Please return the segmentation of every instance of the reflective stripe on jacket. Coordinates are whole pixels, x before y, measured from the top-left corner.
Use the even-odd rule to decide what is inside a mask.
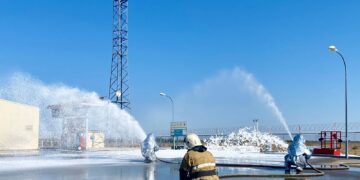
[[[183,159],[180,167],[180,171],[185,171],[189,174],[188,179],[192,179],[189,177],[195,177],[192,175],[199,174],[199,172],[207,172],[216,171],[216,167],[215,160],[212,154],[208,151],[207,152],[205,147],[204,146],[204,151],[189,150],[185,155]],[[217,175],[209,175],[207,176],[203,176],[193,179],[206,180],[217,180],[219,179]]]
[[[206,167],[216,167],[216,164],[214,163],[202,163],[204,164],[200,164],[196,166],[192,167],[192,171],[196,171],[200,169],[202,169]]]

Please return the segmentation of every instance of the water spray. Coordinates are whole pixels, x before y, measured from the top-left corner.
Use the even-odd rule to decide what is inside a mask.
[[[244,79],[245,87],[247,88],[253,93],[270,108],[272,112],[278,119],[282,124],[287,132],[291,140],[292,139],[293,139],[292,135],[290,131],[287,123],[286,120],[283,115],[276,103],[275,100],[271,94],[261,83],[257,81],[255,77],[251,74],[238,68],[236,68],[233,73],[237,74],[238,75]]]
[[[65,105],[63,109],[65,114],[71,114],[77,117],[87,118],[88,124],[88,128],[92,130],[97,130],[103,132],[106,138],[122,139],[129,143],[141,142],[146,136],[144,131],[137,121],[129,114],[125,111],[121,110],[117,105],[101,99],[95,92],[89,92],[74,88],[61,84],[55,84],[47,85],[27,74],[21,73],[14,73],[9,79],[3,80],[6,82],[0,85],[0,98],[31,105],[39,107],[40,111],[40,138],[60,139],[62,135],[62,120],[58,118],[54,118],[51,111],[48,107],[52,105]],[[83,106],[83,104],[90,107],[82,110],[71,109],[65,107],[72,107]],[[85,113],[87,117],[83,117]]]

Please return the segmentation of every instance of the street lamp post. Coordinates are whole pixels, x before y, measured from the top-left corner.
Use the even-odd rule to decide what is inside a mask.
[[[168,95],[162,92],[160,92],[160,96],[163,96],[168,98],[169,99],[170,99],[172,106],[172,122],[174,122],[174,102],[172,98]],[[175,150],[175,135],[173,138],[173,147]],[[171,128],[170,130],[170,136],[171,134]]]
[[[257,133],[258,131],[258,121],[260,120],[257,119],[255,119],[253,120],[254,124],[254,129]]]
[[[329,50],[332,52],[336,52],[341,58],[343,62],[345,70],[345,157],[348,158],[348,121],[347,116],[348,118],[347,111],[347,68],[345,60],[343,56],[338,50],[335,46],[331,45],[333,46],[329,46]]]
[[[168,95],[162,92],[161,91],[160,96],[163,96],[169,98],[172,104],[172,122],[174,122],[174,103],[172,98]]]

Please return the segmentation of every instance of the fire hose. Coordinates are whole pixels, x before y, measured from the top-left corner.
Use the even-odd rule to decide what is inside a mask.
[[[348,170],[349,166],[343,164],[339,164],[339,167],[328,167],[324,166],[324,165],[317,168],[314,167],[306,160],[307,165],[309,165],[309,168],[304,168],[307,169],[311,169],[315,171],[314,173],[310,173],[290,174],[230,174],[218,175],[220,179],[231,178],[250,178],[248,177],[257,178],[288,178],[293,177],[291,178],[304,177],[311,177],[322,176],[326,174],[322,171],[325,170]],[[248,167],[261,168],[269,168],[280,169],[284,169],[284,166],[278,165],[269,165],[249,164],[234,164],[220,163],[216,163],[216,166],[221,167],[245,167],[250,168]],[[178,162],[167,161],[162,159],[156,158],[160,161],[165,163],[176,164],[181,164]]]

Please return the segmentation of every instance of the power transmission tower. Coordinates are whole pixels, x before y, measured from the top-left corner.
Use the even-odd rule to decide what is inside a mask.
[[[113,19],[112,54],[111,73],[110,77],[109,96],[109,100],[114,103],[118,104],[121,109],[130,110],[129,91],[127,66],[128,60],[128,0],[113,0]]]

